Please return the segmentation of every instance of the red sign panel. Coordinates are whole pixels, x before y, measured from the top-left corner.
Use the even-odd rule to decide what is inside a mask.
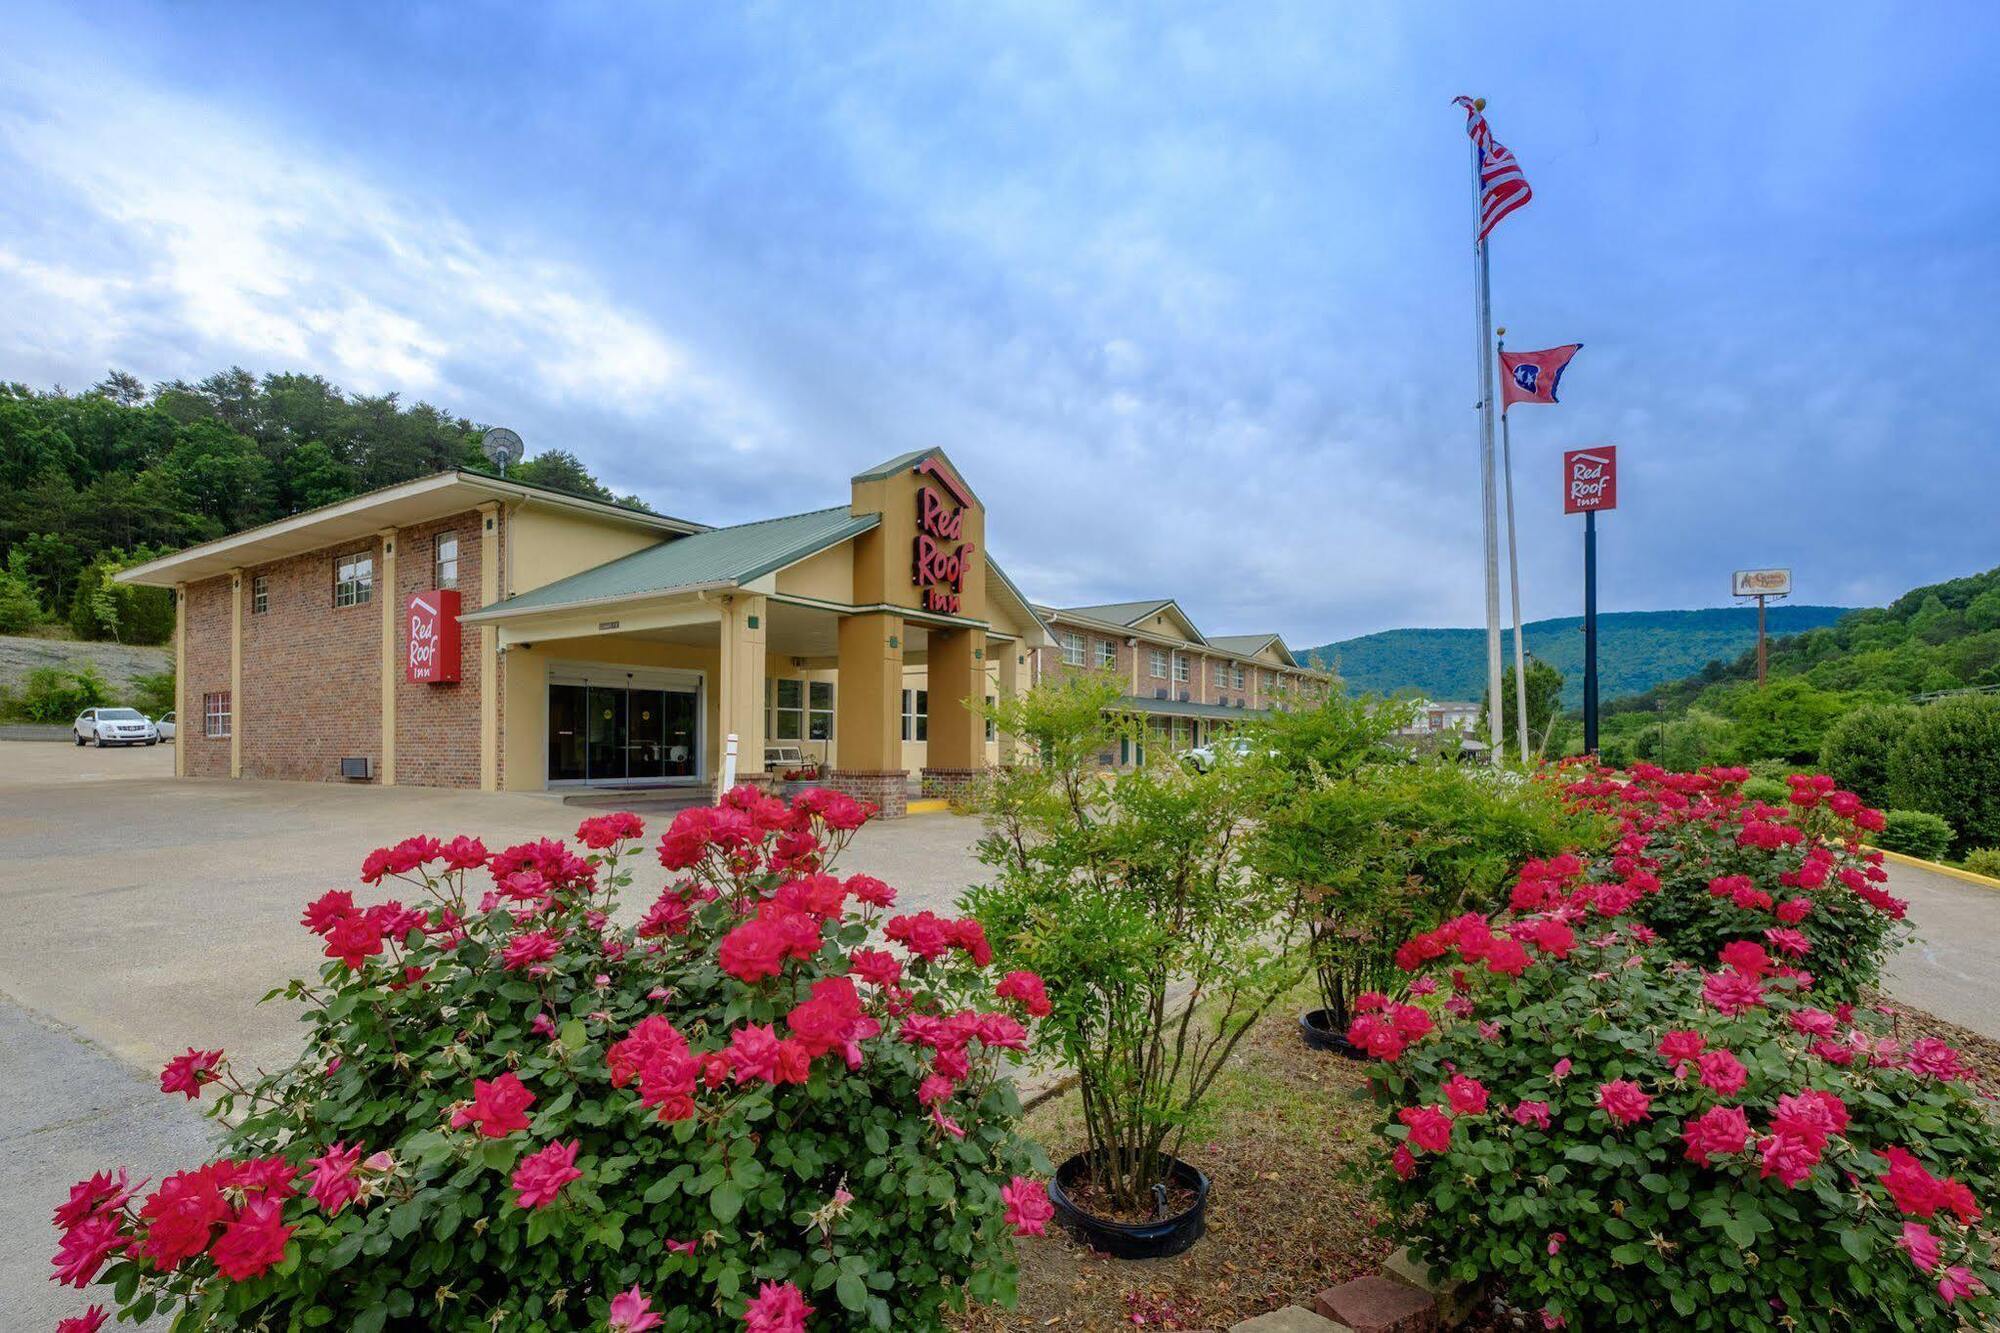
[[[1616,446],[1603,446],[1586,449],[1566,451],[1563,456],[1564,510],[1569,514],[1616,509]]]
[[[964,506],[952,503],[930,485],[920,485],[916,493],[917,531],[913,547],[913,582],[921,591],[921,609],[940,614],[956,614],[960,611],[963,586],[974,556],[974,544],[962,539]],[[938,469],[939,480],[950,486],[947,475]]]
[[[419,683],[458,683],[461,677],[460,626],[460,592],[454,589],[432,589],[411,593],[406,610],[406,679]]]

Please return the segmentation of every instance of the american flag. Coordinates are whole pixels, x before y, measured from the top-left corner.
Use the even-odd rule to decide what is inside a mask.
[[[1478,104],[1468,96],[1454,98],[1454,104],[1465,107],[1467,118],[1467,133],[1480,152],[1480,220],[1476,241],[1484,242],[1497,224],[1505,217],[1531,200],[1532,191],[1512,152],[1495,140]]]

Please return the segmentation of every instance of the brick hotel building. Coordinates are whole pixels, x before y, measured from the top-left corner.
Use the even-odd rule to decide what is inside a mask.
[[[901,814],[912,773],[929,793],[950,793],[999,760],[1008,745],[960,702],[1009,695],[1038,678],[1102,660],[1129,674],[1131,710],[1149,716],[1165,742],[1190,745],[1222,723],[1296,692],[1327,689],[1332,678],[1300,667],[1276,635],[1204,638],[1171,601],[1057,610],[1033,607],[987,554],[985,506],[942,451],[925,449],[854,476],[846,503],[822,510],[719,528],[468,472],[439,473],[211,541],[122,572],[123,581],[176,589],[177,775],[367,781],[514,791],[597,786],[713,786],[724,769],[724,735],[738,737],[738,779],[760,781],[809,762],[834,786]]]

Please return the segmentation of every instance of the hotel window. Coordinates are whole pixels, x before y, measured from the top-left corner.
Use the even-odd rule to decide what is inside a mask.
[[[985,739],[989,742],[997,741],[997,725],[995,719],[989,714],[985,719]],[[996,706],[998,700],[992,695],[987,695],[984,699],[989,710]]]
[[[1164,680],[1168,674],[1168,656],[1167,651],[1155,648],[1150,650],[1149,659],[1149,668],[1151,677]]]
[[[1233,667],[1232,671],[1233,687],[1240,690],[1246,687],[1246,672],[1244,667],[1239,664]]]
[[[1191,679],[1191,660],[1186,654],[1175,654],[1173,664],[1174,679],[1180,683],[1189,683]]]
[[[263,614],[269,610],[269,579],[267,575],[254,575],[252,581],[252,589],[251,608],[252,614]]]
[[[336,561],[334,591],[334,604],[336,608],[365,604],[372,599],[373,572],[373,553],[359,552],[338,557]]]
[[[905,689],[902,693],[902,740],[907,741],[927,741],[927,717],[928,695],[927,690],[914,690]]]
[[[204,736],[208,738],[229,738],[232,731],[232,697],[229,691],[203,694]]]
[[[767,736],[773,741],[830,740],[833,733],[834,691],[833,682],[772,678],[767,681]]]
[[[1084,665],[1084,642],[1081,636],[1073,633],[1064,632],[1059,637],[1063,662],[1067,665],[1080,667]]]
[[[1117,651],[1115,641],[1108,639],[1098,640],[1098,666],[1108,668],[1115,667],[1117,662]]]
[[[434,587],[440,589],[456,589],[458,584],[459,537],[454,533],[440,533],[434,539]]]

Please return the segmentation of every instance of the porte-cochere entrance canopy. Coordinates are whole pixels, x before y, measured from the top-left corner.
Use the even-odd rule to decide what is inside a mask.
[[[676,537],[518,594],[461,617],[465,625],[494,631],[507,729],[507,787],[563,782],[712,782],[721,770],[724,737],[736,736],[740,777],[812,765],[827,783],[899,812],[909,774],[920,771],[928,788],[951,790],[997,760],[999,744],[966,703],[1014,693],[1024,678],[1029,652],[1051,641],[1031,607],[986,555],[984,506],[941,450],[902,456],[854,477],[849,505]],[[915,726],[911,699],[929,704]]]

